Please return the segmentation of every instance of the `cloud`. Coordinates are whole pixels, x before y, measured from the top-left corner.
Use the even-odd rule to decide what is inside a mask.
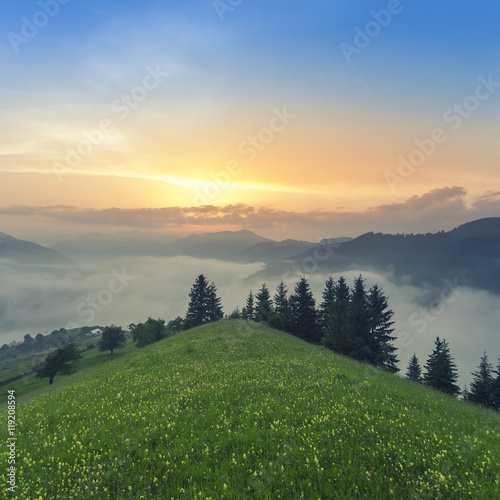
[[[455,186],[435,189],[420,196],[414,195],[402,203],[396,203],[388,205],[383,205],[373,210],[376,212],[403,213],[409,211],[421,213],[430,210],[435,210],[443,207],[450,208],[458,208],[462,210],[466,208],[464,199],[467,193],[465,188]]]
[[[363,212],[340,210],[329,211],[321,210],[302,212],[279,210],[268,207],[256,207],[244,204],[233,204],[221,206],[207,205],[192,207],[133,208],[82,209],[74,206],[60,205],[42,207],[18,206],[0,208],[0,217],[52,220],[85,227],[95,227],[161,230],[183,229],[187,231],[192,227],[194,233],[201,228],[212,230],[242,227],[266,233],[275,232],[278,237],[283,234],[294,236],[323,238],[332,234],[354,236],[368,231],[416,233],[451,229],[468,221],[498,214],[500,207],[500,192],[487,192],[467,207],[466,200],[467,192],[464,187],[455,186],[435,189],[427,193],[413,196],[401,202],[373,207]]]
[[[185,314],[188,302],[188,292],[198,274],[203,273],[217,284],[221,296],[228,298],[241,296],[240,307],[247,293],[245,279],[260,269],[260,264],[239,264],[209,260],[200,260],[187,257],[164,258],[144,257],[129,257],[118,259],[88,260],[71,270],[14,264],[0,260],[0,344],[22,339],[25,333],[45,333],[64,327],[118,324],[124,326],[146,320],[148,316],[161,317],[168,320]],[[228,302],[227,309],[233,305]]]

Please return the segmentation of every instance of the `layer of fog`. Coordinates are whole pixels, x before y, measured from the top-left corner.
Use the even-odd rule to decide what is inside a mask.
[[[0,262],[0,344],[23,340],[25,333],[45,333],[64,327],[107,325],[112,323],[126,327],[130,324],[144,321],[149,316],[169,320],[186,313],[189,291],[197,275],[203,273],[216,284],[226,313],[230,313],[237,305],[241,308],[250,289],[256,292],[262,284],[262,278],[254,275],[262,268],[260,264],[240,264],[183,257],[169,258],[132,257],[87,262],[72,270],[54,272],[51,268],[16,266]],[[487,351],[491,362],[495,364],[500,356],[500,298],[481,291],[461,288],[459,283],[444,283],[434,302],[428,302],[432,292],[427,289],[396,285],[383,276],[371,272],[357,271],[343,273],[349,284],[362,272],[368,288],[375,283],[383,288],[395,313],[394,317],[399,350],[400,368],[404,374],[410,356],[415,352],[423,366],[432,350],[436,336],[447,339],[459,370],[461,388],[471,380],[470,372],[475,370],[483,352]],[[317,302],[321,302],[321,296],[327,276],[323,274],[306,274]],[[299,277],[287,273],[285,280],[291,292]],[[270,278],[266,282],[273,293],[281,277]]]

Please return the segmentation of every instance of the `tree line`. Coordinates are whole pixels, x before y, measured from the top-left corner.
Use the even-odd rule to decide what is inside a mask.
[[[295,286],[293,292],[289,294],[286,284],[282,281],[277,285],[273,298],[266,283],[254,294],[251,289],[241,310],[237,307],[227,318],[261,322],[266,322],[273,328],[285,331],[313,344],[320,344],[336,352],[360,361],[369,363],[394,373],[400,370],[395,366],[398,362],[395,352],[392,317],[394,313],[389,308],[387,299],[383,291],[376,284],[367,291],[363,276],[359,275],[351,289],[342,276],[337,282],[331,276],[326,280],[321,302],[318,306],[306,278],[301,278]],[[203,274],[198,276],[189,294],[190,300],[184,326],[189,328],[224,318],[222,308],[214,284],[208,285],[208,281]]]
[[[355,279],[351,288],[342,276],[337,281],[331,276],[326,280],[321,302],[317,305],[306,278],[301,277],[290,294],[283,280],[278,284],[273,297],[265,282],[255,294],[250,289],[243,308],[236,307],[230,315],[224,315],[221,300],[218,296],[215,284],[208,281],[204,274],[200,274],[196,279],[188,295],[189,301],[185,317],[178,317],[165,324],[165,320],[149,318],[143,323],[129,325],[130,334],[137,347],[143,347],[162,340],[183,330],[226,319],[239,319],[266,323],[273,328],[287,332],[311,343],[321,345],[339,354],[376,366],[392,373],[398,373],[394,331],[392,318],[394,314],[382,289],[377,284],[367,289],[362,274]],[[461,391],[456,383],[458,379],[457,367],[446,341],[437,337],[434,348],[425,365],[423,372],[416,354],[410,359],[405,377],[450,395],[458,396]],[[465,389],[462,394],[464,400],[492,409],[500,410],[500,360],[496,371],[484,353],[469,390]],[[51,385],[56,374],[72,374],[81,355],[74,344],[70,343],[49,354],[44,362],[34,368],[38,378],[48,377]],[[126,345],[126,332],[119,326],[112,325],[105,328],[98,342],[99,351],[113,351]]]
[[[456,383],[458,376],[456,364],[450,353],[450,349],[446,340],[436,337],[435,346],[424,367],[426,371],[423,374],[420,364],[415,352],[410,360],[406,372],[406,378],[454,396],[458,396],[461,391]],[[476,372],[472,372],[473,378],[469,389],[465,388],[462,392],[463,400],[494,410],[500,411],[500,358],[498,362],[498,369],[494,369],[485,352],[481,358]]]

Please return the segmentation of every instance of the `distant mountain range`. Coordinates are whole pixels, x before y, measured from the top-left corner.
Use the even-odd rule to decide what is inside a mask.
[[[39,264],[74,264],[73,260],[65,256],[63,252],[72,256],[87,255],[91,257],[108,256],[157,256],[161,257],[188,256],[200,259],[213,259],[243,263],[262,262],[265,266],[260,274],[268,276],[278,276],[291,269],[303,269],[305,273],[311,272],[311,267],[320,272],[337,274],[350,270],[371,270],[385,274],[395,281],[419,285],[426,284],[442,286],[444,279],[466,286],[488,290],[500,294],[500,216],[470,222],[447,232],[420,234],[386,234],[369,232],[356,238],[335,238],[316,243],[297,240],[276,241],[262,237],[248,230],[198,234],[176,239],[174,235],[160,235],[137,232],[126,233],[78,235],[64,238],[51,249],[0,233],[0,258],[8,258],[20,262],[29,262]]]
[[[208,258],[245,263],[261,262],[266,263],[278,262],[290,259],[303,252],[313,249],[318,244],[311,242],[289,239],[281,241],[276,241],[259,236],[247,230],[233,232],[229,231],[214,233],[207,233],[196,235],[192,235],[172,243],[167,249],[168,255],[185,255],[200,258]],[[349,241],[351,238],[338,238],[333,241],[340,242]]]
[[[64,255],[56,251],[28,241],[17,239],[0,232],[0,259],[9,259],[18,263],[44,265],[68,265],[75,264],[75,261]]]
[[[208,258],[224,260],[237,260],[241,253],[253,246],[265,242],[272,242],[269,239],[259,236],[252,232],[247,230],[235,231],[237,232],[227,231],[212,233],[207,233],[191,235],[174,242],[167,249],[168,255],[182,255],[200,258]]]
[[[214,259],[245,263],[261,262],[268,263],[289,259],[300,253],[315,247],[316,243],[289,239],[282,241],[275,241],[258,235],[248,230],[195,234],[180,238],[170,235],[159,235],[139,232],[117,233],[107,235],[96,233],[69,236],[52,245],[53,249],[77,258],[83,256],[153,256],[162,257],[187,256],[202,259]],[[347,241],[351,238],[337,238],[339,242]]]
[[[488,290],[500,294],[500,217],[495,217],[470,222],[447,232],[420,234],[399,234],[395,235],[369,232],[340,245],[332,245],[327,241],[295,256],[287,262],[267,265],[262,274],[280,275],[292,266],[300,268],[306,263],[314,262],[319,271],[338,273],[350,270],[371,270],[389,275],[397,282],[408,282],[414,285],[428,284],[442,286],[445,279],[461,285]],[[318,259],[316,255],[329,255],[328,259]]]

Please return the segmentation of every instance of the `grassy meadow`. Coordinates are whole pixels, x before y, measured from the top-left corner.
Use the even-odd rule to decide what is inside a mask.
[[[57,376],[51,388],[46,379],[30,393],[26,388],[17,400],[17,490],[8,497],[20,499],[209,499],[437,499],[500,499],[500,416],[359,363],[260,324],[243,321],[222,321],[185,332],[139,350],[130,344],[114,356],[94,350],[87,352],[79,372],[69,377]],[[18,381],[1,392],[4,404],[6,390],[26,385],[26,381]],[[7,417],[2,409],[2,432],[6,443]],[[7,471],[5,448],[2,468]]]

